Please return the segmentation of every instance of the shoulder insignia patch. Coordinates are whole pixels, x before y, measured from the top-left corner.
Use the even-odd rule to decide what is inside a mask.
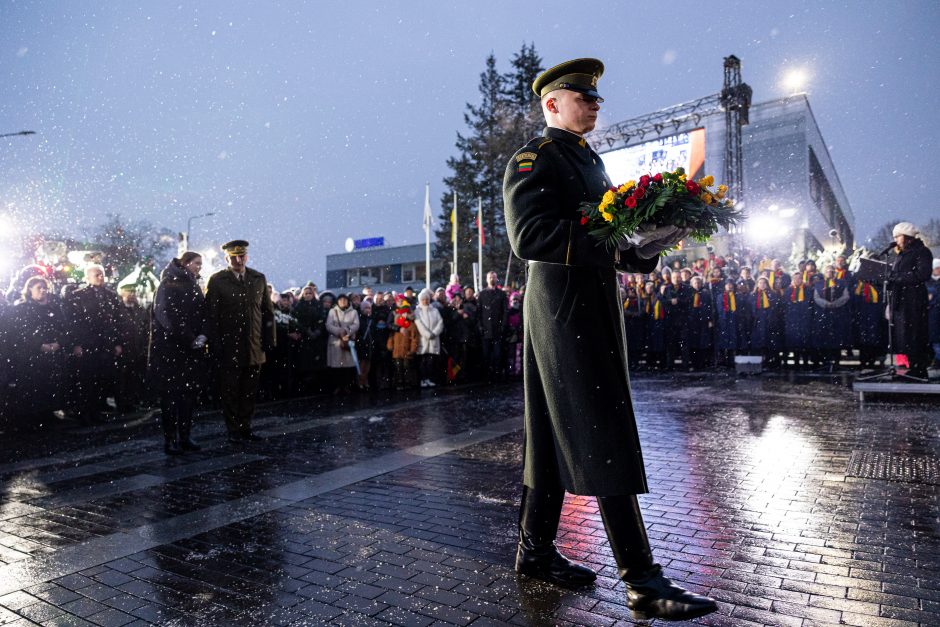
[[[531,160],[527,160],[518,162],[518,167],[517,172],[524,173],[531,172],[533,168],[534,162]]]
[[[538,144],[538,148],[540,149],[541,148],[545,145],[552,142],[552,139],[548,139]]]
[[[534,152],[525,152],[518,154],[515,158],[516,161],[519,162],[531,160],[535,160],[537,158],[538,154]]]

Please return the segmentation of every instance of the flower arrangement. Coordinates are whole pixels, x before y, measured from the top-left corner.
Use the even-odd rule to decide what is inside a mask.
[[[672,226],[691,229],[690,237],[704,242],[722,226],[726,229],[744,219],[744,212],[735,208],[732,200],[725,197],[729,188],[722,184],[713,190],[714,178],[709,175],[696,181],[688,180],[684,169],[680,167],[674,171],[642,175],[638,181],[630,181],[606,191],[599,203],[582,202],[579,208],[582,214],[581,224],[586,226],[591,234],[611,248],[637,231],[641,225]]]

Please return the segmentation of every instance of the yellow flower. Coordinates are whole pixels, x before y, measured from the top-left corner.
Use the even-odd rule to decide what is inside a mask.
[[[716,197],[719,199],[723,199],[729,188],[725,185],[719,185],[717,189]]]
[[[612,222],[613,218],[613,214],[601,210],[601,214],[605,221],[610,222]]]
[[[706,192],[700,195],[700,199],[705,203],[711,205],[713,199],[712,194]]]
[[[681,182],[685,182],[687,179],[686,173],[685,175],[684,173],[680,175],[679,174],[678,178]]]
[[[704,177],[698,181],[699,185],[706,187],[710,186],[714,184],[714,177],[711,175],[709,175]]]
[[[734,202],[730,199],[728,199],[725,204],[729,208],[734,206]]]
[[[618,188],[618,193],[625,193],[634,187],[635,187],[636,183],[633,179],[623,184]]]
[[[605,208],[605,207],[610,205],[614,202],[615,198],[614,192],[609,189],[604,193],[601,203],[601,208]]]

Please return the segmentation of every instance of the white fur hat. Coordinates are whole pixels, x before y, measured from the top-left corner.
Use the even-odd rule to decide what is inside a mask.
[[[935,269],[940,268],[940,259],[934,257],[932,265],[933,269]]]
[[[913,224],[909,222],[901,222],[893,227],[892,237],[896,237],[900,235],[905,235],[914,238],[918,236],[919,232]]]

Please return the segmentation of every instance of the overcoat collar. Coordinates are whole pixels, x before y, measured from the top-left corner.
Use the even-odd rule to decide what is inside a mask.
[[[543,136],[570,146],[574,148],[590,152],[591,148],[587,141],[582,137],[572,132],[562,129],[554,127],[546,127],[543,132]]]

